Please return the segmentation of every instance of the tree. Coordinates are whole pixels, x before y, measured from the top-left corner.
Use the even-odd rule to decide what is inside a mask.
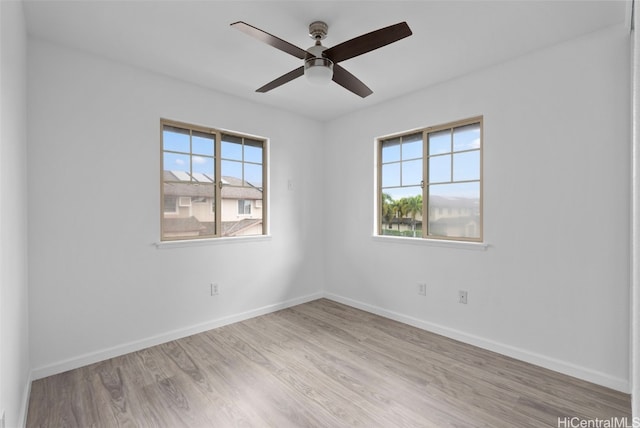
[[[402,220],[405,216],[407,212],[407,209],[406,198],[403,198],[398,201],[395,201],[393,205],[393,209],[395,214],[398,219],[398,230],[400,230],[400,224]]]
[[[383,193],[382,198],[381,217],[384,223],[385,220],[388,225],[388,228],[391,229],[391,223],[395,213],[394,208],[394,201],[392,197],[388,193]]]
[[[418,214],[422,214],[422,205],[423,207],[422,195],[415,195],[417,196],[403,198],[406,211],[405,211],[411,218],[411,224],[414,238],[416,235],[416,218]]]

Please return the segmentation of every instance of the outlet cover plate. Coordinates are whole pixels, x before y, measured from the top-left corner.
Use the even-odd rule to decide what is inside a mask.
[[[467,299],[468,295],[467,291],[461,290],[459,292],[459,303],[463,304],[467,304]]]

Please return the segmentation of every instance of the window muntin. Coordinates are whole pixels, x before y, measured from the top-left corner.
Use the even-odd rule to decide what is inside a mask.
[[[482,241],[482,117],[424,129],[399,136],[379,139],[378,202],[378,234],[419,238],[477,241]]]
[[[161,119],[162,177],[162,197],[161,240],[172,240],[257,235],[266,234],[265,215],[265,190],[264,186],[266,141],[248,137]],[[239,215],[239,201],[248,201],[248,208],[243,204],[243,215]]]

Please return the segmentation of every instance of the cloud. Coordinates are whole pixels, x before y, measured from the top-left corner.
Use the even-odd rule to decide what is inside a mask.
[[[204,164],[208,161],[205,158],[197,156],[193,156],[192,158],[192,162],[196,164]]]
[[[175,163],[179,165],[184,165],[185,163],[185,161],[181,159],[177,159],[176,158]]]

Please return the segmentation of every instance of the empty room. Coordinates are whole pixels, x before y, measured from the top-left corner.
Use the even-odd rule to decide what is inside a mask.
[[[580,1],[294,1],[0,0],[0,428],[48,427],[640,427],[640,191],[640,140],[639,136],[640,41],[634,28],[640,12],[632,0]]]

